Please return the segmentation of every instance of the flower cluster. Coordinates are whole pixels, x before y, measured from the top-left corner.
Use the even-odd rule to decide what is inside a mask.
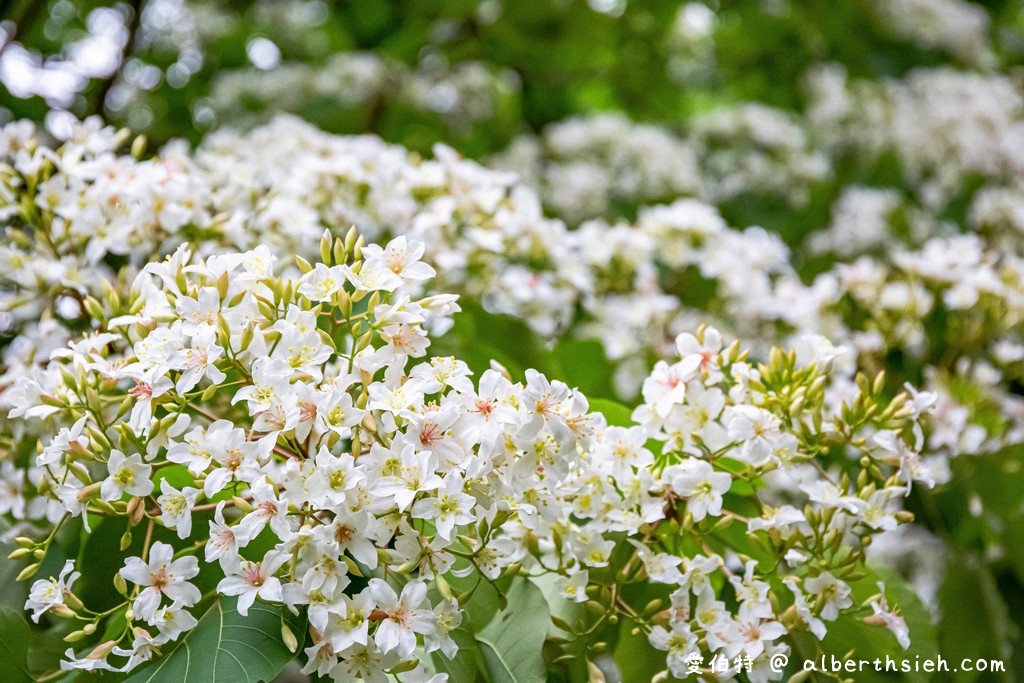
[[[942,443],[966,438],[967,451],[991,438],[1018,433],[1021,412],[1010,388],[1017,375],[1015,321],[1020,304],[1019,263],[990,243],[1014,242],[1017,231],[996,208],[1017,197],[1013,189],[993,190],[979,200],[976,220],[987,240],[934,240],[921,250],[835,266],[806,286],[795,270],[787,247],[774,234],[755,228],[731,230],[713,207],[692,199],[645,209],[633,224],[590,221],[571,231],[561,221],[543,218],[537,197],[508,175],[486,170],[441,148],[436,161],[419,160],[373,139],[329,137],[286,118],[242,137],[227,132],[211,138],[193,158],[174,145],[147,162],[114,153],[126,139],[89,123],[57,150],[41,144],[33,128],[19,123],[4,129],[6,218],[13,228],[11,241],[0,248],[8,287],[2,294],[7,326],[21,332],[5,351],[3,385],[11,387],[83,324],[85,300],[103,294],[101,283],[108,281],[125,297],[134,271],[188,237],[200,253],[266,243],[274,250],[311,257],[321,231],[355,223],[375,239],[398,233],[425,243],[425,259],[441,270],[434,288],[481,298],[491,310],[521,316],[543,335],[596,337],[617,365],[616,384],[624,396],[637,390],[653,359],[668,357],[676,334],[694,326],[697,314],[741,335],[785,342],[794,331],[824,334],[858,352],[855,363],[870,370],[894,348],[922,360],[919,377],[945,396],[948,376],[982,385],[981,417],[970,418],[956,403],[979,395],[952,391]],[[864,189],[844,193],[826,244],[851,244],[842,237],[853,219],[861,231],[865,215],[886,222],[878,233],[911,223],[909,235],[934,228],[926,213],[908,213],[891,192]],[[952,324],[926,344],[917,321],[939,309]],[[972,308],[979,294],[995,296],[980,327]],[[964,348],[961,359],[931,354],[950,341]],[[922,272],[903,264],[937,258],[945,265]],[[979,339],[993,325],[1006,332]],[[711,296],[692,297],[693,283]],[[741,271],[732,266],[739,257],[747,266]],[[964,326],[975,326],[973,336],[961,333]],[[295,171],[283,161],[302,160]],[[989,436],[978,439],[981,424]]]
[[[196,258],[184,244],[165,260],[144,265],[126,298],[115,293],[85,302],[96,328],[17,381],[9,415],[29,420],[38,449],[24,468],[56,525],[127,519],[126,547],[145,528],[141,554],[129,556],[113,581],[124,602],[112,611],[95,613],[73,593],[73,562],[57,579],[35,583],[26,608],[86,622],[70,639],[89,637],[118,608],[125,622],[88,653],[67,652],[66,668],[131,670],[197,625],[195,610],[212,596],[234,596],[243,616],[257,600],[307,614],[305,671],[375,680],[389,672],[433,672],[427,652],[453,658],[458,648],[452,636],[477,585],[520,575],[533,582],[549,575],[568,600],[603,606],[579,623],[555,622],[569,632],[617,619],[631,619],[655,648],[668,650],[668,667],[677,675],[700,641],[708,650],[750,657],[761,681],[775,678],[765,657],[788,649],[788,634],[805,628],[822,638],[828,623],[846,614],[872,618],[885,595],[853,601],[851,585],[865,578],[864,551],[872,535],[908,519],[899,502],[911,486],[931,479],[917,452],[920,416],[932,399],[901,394],[885,399],[882,379],[849,384],[831,371],[841,350],[815,336],[759,365],[710,327],[677,337],[675,362],[660,362],[643,384],[644,401],[631,423],[613,427],[578,391],[531,370],[517,383],[497,366],[473,381],[468,366],[454,358],[428,356],[429,330],[443,330],[458,309],[453,295],[414,295],[435,271],[423,262],[424,244],[399,236],[380,248],[351,232],[343,239],[323,238],[318,263],[279,264],[268,247]],[[666,594],[641,606],[616,591],[636,583]],[[56,531],[41,542],[22,537],[16,556],[47,551]],[[896,612],[882,612],[904,646],[907,628]],[[199,586],[204,565],[217,567],[204,595]],[[452,592],[466,578],[476,579],[463,594]],[[740,537],[727,533],[737,523],[748,527]]]
[[[522,136],[493,160],[497,165],[519,171],[530,185],[536,188],[547,208],[574,226],[588,219],[627,214],[640,205],[671,201],[680,197],[693,197],[715,204],[749,196],[779,197],[796,207],[807,203],[810,185],[829,177],[826,154],[812,147],[808,132],[792,114],[757,103],[715,110],[694,120],[687,135],[677,135],[652,124],[634,123],[615,113],[576,118],[549,126],[540,139]]]
[[[897,0],[893,2],[871,2],[871,9],[887,29],[922,49],[941,50],[954,56],[963,63],[977,67],[990,67],[995,60],[992,51],[990,17],[982,7],[962,0]]]
[[[998,182],[1019,176],[1021,164],[1017,141],[1024,132],[1024,97],[1013,80],[1004,75],[957,71],[949,67],[911,71],[903,80],[870,81],[849,78],[841,65],[820,65],[809,76],[810,104],[808,114],[809,122],[826,145],[839,151],[851,149],[865,166],[884,153],[895,154],[911,194],[928,207],[942,209],[969,187],[973,178],[979,177]]]
[[[834,381],[847,387],[856,367],[874,374],[896,353],[909,364],[887,389],[895,393],[906,378],[935,395],[934,409],[923,426],[921,477],[941,484],[951,476],[950,458],[1019,442],[1024,431],[1024,406],[1014,388],[1020,377],[1021,264],[1007,247],[1020,243],[1013,205],[1019,193],[1012,181],[979,194],[972,211],[977,236],[933,239],[924,244],[835,265],[811,280],[800,278],[789,250],[777,236],[760,228],[731,229],[712,206],[690,199],[642,210],[633,222],[586,221],[575,229],[543,215],[538,197],[508,173],[490,171],[439,147],[436,159],[422,159],[374,139],[330,136],[288,118],[248,133],[220,132],[192,154],[173,144],[145,161],[125,152],[129,138],[89,121],[60,146],[52,149],[25,123],[3,129],[3,184],[8,239],[0,248],[4,277],[2,325],[16,335],[3,351],[4,423],[19,449],[48,438],[35,418],[48,416],[38,397],[54,395],[54,377],[43,372],[51,356],[100,321],[140,313],[125,302],[142,300],[131,290],[138,274],[187,239],[196,258],[266,244],[265,254],[294,253],[315,262],[322,230],[343,231],[353,222],[377,241],[399,236],[423,244],[423,260],[439,271],[433,280],[416,279],[403,285],[414,297],[451,292],[482,300],[490,310],[520,316],[545,337],[597,338],[614,364],[614,384],[623,397],[640,391],[654,361],[674,356],[676,336],[707,320],[731,334],[757,340],[753,351],[764,359],[771,343],[793,344],[805,333],[825,335],[846,351],[833,362]],[[870,240],[858,247],[842,237],[855,220],[844,211],[888,223],[877,234],[895,231],[913,245],[940,224],[926,204],[901,203],[893,192],[871,188],[843,194],[824,248],[839,244],[843,253],[873,252]],[[227,349],[209,329],[194,342],[208,350],[189,355],[175,349],[171,377],[149,377],[136,365],[140,402],[124,416],[134,429],[153,417],[145,409],[181,391],[194,395],[206,382],[235,381],[222,365]],[[52,499],[35,495],[44,470],[21,467],[5,458],[0,509],[19,521],[58,523],[65,510]],[[158,481],[147,495],[167,498],[176,510],[212,504],[197,482],[171,480],[166,491]],[[191,330],[216,307],[215,288],[206,288],[174,314],[196,316],[181,328]],[[325,262],[312,270],[305,294],[343,281]],[[423,337],[406,337],[404,328],[388,344],[419,353],[425,349]],[[68,421],[68,445],[89,443],[87,424]],[[185,534],[206,527],[178,513]],[[114,445],[131,468],[138,449]],[[444,318],[427,318],[431,332],[444,331]],[[260,377],[279,372],[260,364]],[[324,349],[310,346],[313,363]]]
[[[323,66],[300,62],[284,64],[270,72],[252,68],[224,71],[217,74],[205,105],[214,116],[240,126],[265,121],[274,112],[313,113],[328,100],[334,108],[354,111],[387,106],[409,115],[438,120],[455,136],[503,124],[499,116],[521,92],[520,83],[512,71],[493,68],[482,62],[467,61],[450,66],[441,59],[426,60],[414,71],[397,61],[369,52],[345,52],[334,55]]]

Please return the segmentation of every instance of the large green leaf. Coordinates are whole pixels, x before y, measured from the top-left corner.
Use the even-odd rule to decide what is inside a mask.
[[[295,619],[283,609],[260,603],[255,603],[244,617],[237,612],[235,598],[223,598],[215,601],[196,627],[169,651],[127,679],[127,683],[256,683],[273,680],[293,657],[281,640],[282,619],[287,623],[297,637],[301,635]]]
[[[609,425],[629,427],[633,425],[632,414],[632,410],[624,405],[615,401],[607,399],[591,399],[589,402],[589,410],[592,412],[599,412],[605,417]]]
[[[956,664],[965,659],[983,659],[1003,661],[1009,670],[1016,630],[1010,619],[1007,606],[988,567],[976,558],[966,554],[957,554],[951,559],[939,597],[940,606],[945,617],[940,627],[940,640],[943,656]],[[959,672],[958,680],[1010,681],[1014,678],[1008,673],[977,673]]]
[[[30,682],[34,680],[27,667],[27,655],[30,638],[30,630],[28,625],[21,614],[16,611],[5,606],[0,606],[0,679],[5,683],[15,683]]]
[[[27,594],[26,584],[16,582],[15,578],[23,569],[26,563],[11,560],[7,560],[0,565],[0,605],[12,608],[17,611],[24,605]],[[13,551],[18,547],[12,543],[0,543],[0,553],[5,558]],[[0,518],[0,533],[7,535],[11,527],[10,521],[5,518]]]
[[[546,679],[546,669],[542,652],[544,642],[547,636],[550,616],[546,599],[542,591],[530,581],[525,579],[514,581],[506,595],[508,602],[506,609],[499,611],[487,625],[475,635],[491,683],[543,683]]]
[[[471,683],[482,679],[480,673],[485,665],[471,629],[462,625],[449,634],[458,646],[458,651],[454,658],[450,660],[441,651],[435,651],[432,656],[435,668],[438,672],[449,674],[449,681]]]
[[[488,313],[481,305],[468,300],[459,300],[462,311],[455,316],[453,329],[433,342],[431,349],[435,355],[453,355],[463,360],[478,375],[488,369],[492,359],[502,364],[511,374],[514,380],[522,380],[526,369],[534,369],[553,378],[560,376],[552,362],[552,355],[538,335],[523,321],[508,315]]]
[[[600,342],[594,339],[576,339],[568,338],[559,342],[553,349],[553,355],[558,364],[562,380],[571,385],[577,387],[589,397],[614,397],[615,392],[612,382],[613,369]]]

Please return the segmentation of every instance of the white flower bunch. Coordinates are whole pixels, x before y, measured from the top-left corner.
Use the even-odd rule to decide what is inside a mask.
[[[620,207],[663,201],[682,196],[700,196],[702,184],[695,147],[691,142],[654,125],[634,123],[623,115],[610,113],[585,117],[576,117],[547,127],[541,138],[522,136],[513,141],[510,147],[491,160],[498,165],[519,172],[537,191],[546,206],[572,226],[614,212]]]
[[[374,107],[401,107],[415,115],[438,120],[455,135],[462,135],[488,125],[502,125],[500,114],[508,102],[521,95],[521,85],[514,72],[477,61],[466,61],[451,65],[435,56],[412,69],[399,61],[371,52],[343,52],[332,55],[323,65],[298,61],[285,63],[269,71],[252,67],[220,71],[215,74],[206,106],[217,119],[242,127],[264,122],[278,112],[311,113],[328,101],[340,111]]]
[[[747,196],[780,197],[795,207],[806,205],[810,185],[830,177],[827,154],[813,147],[806,122],[784,111],[755,103],[717,109],[694,120],[685,134],[678,134],[649,123],[635,123],[616,113],[573,118],[547,127],[540,138],[525,136],[515,139],[508,149],[491,159],[496,165],[519,172],[530,186],[535,188],[548,209],[572,226],[589,219],[628,215],[637,207],[690,197],[716,204]]]
[[[997,268],[936,269],[960,274],[950,292],[931,290],[889,258],[839,265],[806,286],[793,268],[789,251],[779,238],[761,229],[731,230],[714,208],[693,199],[643,210],[634,224],[588,221],[575,231],[541,215],[537,197],[506,174],[491,172],[439,148],[439,159],[425,162],[373,139],[327,136],[292,120],[284,119],[244,136],[227,132],[212,137],[193,158],[174,145],[147,162],[115,153],[128,138],[87,122],[56,150],[43,145],[32,127],[17,123],[3,129],[3,192],[10,200],[3,214],[12,228],[0,251],[6,288],[0,296],[7,327],[20,333],[4,351],[5,401],[23,416],[20,378],[34,374],[34,366],[88,325],[87,299],[104,299],[107,283],[124,298],[139,267],[168,253],[186,236],[200,254],[226,248],[247,250],[264,241],[272,250],[313,258],[320,232],[356,221],[374,236],[405,235],[426,245],[423,257],[442,273],[428,291],[455,292],[481,299],[490,310],[520,316],[545,337],[584,336],[598,339],[616,365],[615,384],[622,396],[634,395],[654,358],[669,358],[675,336],[708,318],[725,329],[754,338],[786,340],[794,332],[820,333],[859,352],[861,367],[877,367],[871,358],[893,347],[922,355],[919,320],[943,297],[960,310],[980,292],[994,292],[992,312],[1002,305],[1016,311],[1015,266],[1007,255]],[[1015,378],[1015,318],[986,317],[1004,331],[991,351],[970,350],[957,367],[943,367],[935,379],[951,372],[972,382],[988,377],[983,389],[1013,422],[1020,413],[1004,386]],[[942,425],[943,441],[962,441],[961,451],[979,444],[976,428],[959,419]],[[694,282],[710,287],[710,299],[689,298]],[[985,246],[961,249],[949,243],[962,259]],[[850,300],[868,311],[849,315]],[[842,225],[837,223],[832,239],[841,240]],[[941,241],[927,247],[930,260]],[[939,380],[930,387],[947,395]],[[200,377],[198,367],[183,382]]]
[[[992,46],[990,18],[984,8],[961,0],[898,0],[891,2],[876,1],[871,3],[871,9],[891,32],[923,49],[942,50],[949,53],[968,65],[976,67],[991,67],[995,61]]]
[[[435,271],[421,260],[425,245],[399,236],[384,246],[364,245],[353,229],[344,239],[322,238],[320,260],[284,267],[267,247],[196,258],[184,244],[164,261],[146,264],[127,295],[86,300],[95,328],[18,381],[17,414],[33,426],[24,437],[38,446],[23,470],[51,517],[42,540],[22,536],[13,557],[44,557],[63,525],[121,518],[129,525],[121,547],[144,535],[140,553],[129,555],[114,579],[121,605],[98,613],[73,592],[75,578],[90,569],[69,562],[58,579],[35,582],[26,609],[84,622],[68,641],[106,634],[90,651],[68,650],[63,667],[128,671],[163,653],[198,624],[197,611],[211,601],[233,596],[243,617],[259,602],[304,614],[309,628],[298,634],[284,624],[281,636],[293,652],[303,645],[305,671],[376,680],[413,669],[426,677],[459,650],[453,637],[482,582],[505,596],[510,576],[534,583],[550,576],[561,595],[588,608],[573,623],[557,617],[553,627],[580,637],[625,618],[657,648],[668,650],[668,667],[678,676],[698,648],[755,661],[756,680],[775,679],[765,657],[788,649],[789,634],[807,628],[820,638],[831,620],[862,617],[888,625],[905,644],[906,625],[881,594],[852,595],[868,577],[863,554],[871,536],[909,519],[898,503],[914,483],[929,483],[914,446],[921,406],[903,394],[886,400],[881,379],[833,387],[831,367],[838,350],[822,339],[806,339],[800,352],[775,351],[768,363],[756,365],[710,327],[676,339],[677,361],[660,363],[643,386],[644,401],[631,422],[611,427],[580,392],[531,370],[517,383],[498,366],[473,381],[463,361],[428,355],[429,331],[458,312],[455,295],[412,295]],[[630,585],[655,591],[638,605]],[[27,579],[40,567],[35,561],[20,574]],[[103,626],[117,612],[124,623]]]
[[[1016,377],[1016,313],[1000,319],[997,308],[1019,309],[1015,261],[980,242],[949,242],[949,258],[966,259],[980,248],[995,267],[944,266],[933,273],[957,273],[956,286],[934,291],[893,259],[914,259],[917,252],[838,265],[806,286],[794,270],[788,248],[776,235],[757,228],[731,230],[713,207],[692,199],[644,209],[633,224],[588,221],[576,230],[542,216],[537,197],[507,174],[491,172],[440,148],[438,160],[424,161],[372,139],[327,136],[293,120],[284,119],[248,134],[223,133],[212,137],[193,158],[174,145],[147,162],[115,153],[128,138],[88,122],[57,150],[43,145],[32,127],[15,123],[3,131],[5,220],[11,224],[10,239],[0,246],[5,288],[0,296],[6,327],[21,334],[4,350],[4,374],[0,380],[12,405],[20,404],[17,380],[88,324],[84,303],[91,297],[103,299],[106,282],[124,298],[136,271],[189,238],[197,254],[266,244],[273,250],[313,258],[322,229],[340,230],[353,220],[375,237],[404,235],[425,244],[424,258],[441,272],[429,291],[460,293],[482,301],[490,310],[520,316],[545,337],[596,337],[616,367],[615,384],[623,397],[635,394],[653,359],[670,357],[674,336],[706,319],[739,335],[787,343],[793,332],[820,333],[859,352],[861,367],[875,367],[875,354],[896,348],[923,355],[919,321],[939,304],[966,313],[979,292],[995,295],[988,320],[1001,331],[991,351],[967,350],[965,366],[939,368],[971,381],[995,377],[995,400],[1009,416],[1020,415],[1004,386]],[[895,212],[890,194],[867,191],[844,193],[830,240],[844,243],[847,204],[869,204],[868,212]],[[934,241],[920,257],[935,260],[944,241]],[[868,309],[850,316],[850,300]],[[690,297],[693,288],[711,292],[702,299]],[[1006,242],[1015,233],[1000,230],[996,237]],[[941,367],[941,358],[922,359]]]
[[[924,205],[940,211],[968,186],[975,175],[996,182],[1019,176],[1022,168],[1018,141],[1024,129],[1024,98],[1013,80],[1004,75],[960,71],[947,67],[914,70],[901,80],[871,81],[849,79],[843,67],[823,64],[809,74],[810,107],[808,113],[810,125],[825,146],[836,150],[851,149],[865,166],[887,151],[896,155],[906,183]]]

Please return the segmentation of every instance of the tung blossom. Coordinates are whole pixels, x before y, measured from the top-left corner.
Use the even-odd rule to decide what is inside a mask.
[[[52,609],[63,606],[66,595],[70,594],[73,583],[80,577],[80,573],[74,570],[74,561],[67,560],[57,579],[38,580],[31,586],[25,608],[32,611],[31,619],[37,624],[41,616]]]
[[[198,559],[192,556],[187,556],[174,560],[174,549],[166,543],[155,542],[150,549],[148,561],[135,557],[127,558],[124,566],[119,572],[123,578],[143,588],[135,600],[133,606],[134,613],[141,619],[149,620],[154,617],[163,595],[181,606],[189,607],[197,603],[201,597],[200,590],[187,581],[199,573]]]

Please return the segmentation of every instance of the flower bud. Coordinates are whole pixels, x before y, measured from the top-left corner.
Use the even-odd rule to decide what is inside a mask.
[[[296,637],[290,628],[287,623],[282,623],[281,630],[281,637],[283,643],[290,653],[295,653],[298,648],[298,642]]]
[[[344,244],[341,239],[336,239],[333,244],[332,253],[334,263],[339,264],[346,263],[349,250],[346,249]]]
[[[348,568],[348,573],[361,578],[363,575],[357,563],[353,559],[346,556],[341,557],[345,562]]]
[[[136,496],[130,499],[126,511],[128,515],[131,527],[139,524],[145,515],[145,506],[142,498]]]
[[[320,252],[321,262],[327,265],[331,265],[331,259],[332,241],[331,234],[329,229],[325,229],[320,242]]]
[[[113,640],[109,640],[96,646],[86,657],[86,659],[99,660],[106,658],[117,644],[117,642]]]
[[[412,671],[419,663],[419,659],[411,659],[403,661],[389,669],[389,672],[394,675]]]
[[[69,619],[77,616],[75,612],[66,605],[63,604],[59,604],[50,609],[50,614],[61,618]]]
[[[98,497],[100,493],[102,482],[94,482],[94,483],[87,485],[77,492],[76,499],[81,503],[86,503]]]
[[[64,603],[71,609],[77,611],[84,609],[84,606],[81,600],[74,594],[68,591],[65,591],[64,596]],[[90,634],[92,631],[88,631]]]
[[[438,590],[442,597],[449,601],[452,600],[452,594],[451,587],[441,574],[437,573],[435,576],[435,580]]]
[[[886,625],[884,620],[881,616],[874,614],[863,617],[863,621],[864,623],[874,627],[883,627]]]
[[[38,571],[39,567],[39,563],[35,563],[27,566],[17,575],[16,580],[19,582],[27,579],[32,577]]]

